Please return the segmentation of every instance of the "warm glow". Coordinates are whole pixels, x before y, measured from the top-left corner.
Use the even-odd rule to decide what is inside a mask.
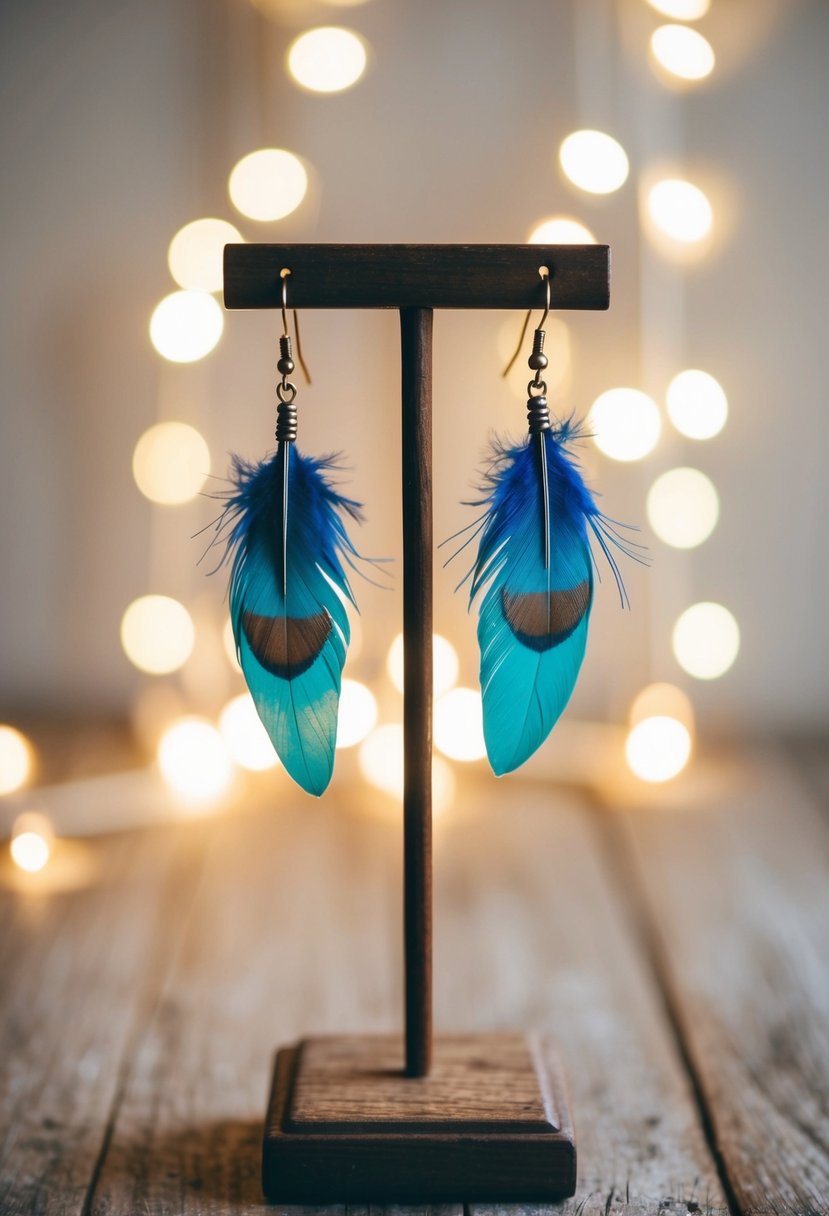
[[[34,832],[23,832],[12,840],[10,846],[10,851],[13,862],[22,870],[32,873],[42,870],[48,862],[51,850],[48,841],[41,836]]]
[[[651,36],[650,45],[651,51],[658,64],[672,75],[687,81],[696,81],[705,78],[712,72],[715,62],[713,49],[705,37],[696,30],[680,25],[671,24],[658,27]]]
[[[433,691],[436,698],[440,697],[452,687],[457,680],[459,669],[459,663],[457,653],[454,647],[446,638],[439,634],[433,634]],[[393,641],[388,654],[386,666],[390,678],[395,688],[402,693],[404,689],[404,643],[402,634],[398,634]]]
[[[275,767],[279,763],[277,755],[257,712],[251,695],[246,691],[231,699],[224,707],[219,718],[219,730],[230,755],[237,764],[251,771],[261,771]]]
[[[225,244],[241,243],[243,239],[238,230],[229,222],[214,218],[203,218],[188,223],[175,234],[168,249],[168,265],[172,276],[181,288],[207,292],[221,292],[223,285],[223,253]]]
[[[378,711],[376,699],[370,689],[360,682],[352,679],[344,679],[342,683],[339,706],[336,745],[338,749],[351,747],[363,741],[373,729],[377,721]]]
[[[689,438],[701,440],[711,438],[719,433],[725,424],[728,412],[728,402],[724,391],[716,379],[706,372],[696,369],[688,369],[677,374],[670,383],[667,393],[667,409],[671,422],[680,433]]]
[[[359,765],[364,777],[371,785],[399,799],[403,797],[404,781],[404,738],[402,725],[394,723],[377,726],[361,744],[359,752]],[[440,756],[434,756],[432,763],[432,789],[433,813],[437,816],[449,808],[454,797],[455,781],[451,767]]]
[[[687,181],[679,179],[665,179],[656,183],[648,193],[647,204],[650,217],[661,233],[675,241],[685,244],[697,242],[707,236],[711,229],[713,218],[712,209],[708,199],[700,188]]]
[[[233,770],[222,736],[208,721],[194,716],[181,718],[165,731],[159,744],[157,758],[164,779],[175,792],[188,800],[199,801],[210,801],[218,798],[228,790],[232,780]]]
[[[565,216],[557,216],[544,221],[534,228],[529,237],[529,243],[549,245],[560,244],[589,244],[596,243],[596,238],[585,225],[576,219]]]
[[[357,82],[366,68],[367,56],[364,42],[355,32],[339,27],[321,27],[310,30],[296,38],[289,48],[287,60],[289,72],[297,83],[310,91],[320,93],[333,93],[347,89]]]
[[[174,505],[192,500],[200,491],[209,473],[210,455],[206,441],[194,427],[184,423],[171,421],[156,424],[143,433],[134,449],[132,466],[134,477],[139,489],[148,499],[159,504]]]
[[[184,363],[194,362],[204,357],[214,349],[222,335],[224,323],[222,309],[214,297],[204,292],[180,290],[167,296],[156,306],[151,318],[149,330],[152,343],[158,353],[171,362]]]
[[[625,746],[626,760],[631,771],[642,780],[654,783],[667,781],[678,775],[686,765],[691,753],[691,737],[687,728],[680,722],[668,716],[654,716],[643,720],[633,727],[628,735]]]
[[[621,187],[628,177],[629,167],[627,156],[623,148],[615,139],[603,132],[594,130],[579,130],[566,137],[560,147],[559,160],[564,173],[573,184],[587,192],[601,194],[609,193]]]
[[[41,871],[49,861],[53,834],[51,822],[46,816],[35,812],[28,812],[19,816],[14,822],[10,847],[11,858],[17,867],[29,873],[35,873]]]
[[[375,787],[395,796],[402,796],[403,788],[403,728],[400,723],[379,725],[361,744],[359,754],[359,765],[364,777]]]
[[[715,486],[705,474],[695,468],[681,467],[667,471],[656,479],[648,494],[646,507],[648,520],[653,530],[662,541],[676,548],[688,549],[698,546],[710,536],[716,525],[719,515],[719,498]]]
[[[621,387],[608,390],[600,395],[594,403],[589,414],[587,429],[599,450],[614,460],[628,462],[642,458],[652,451],[658,441],[661,430],[661,418],[655,402],[643,392],[633,388]]]
[[[434,741],[437,748],[451,759],[462,761],[476,761],[487,755],[483,732],[482,703],[480,692],[469,688],[459,687],[451,690],[437,700],[434,711]]]
[[[730,669],[738,654],[740,643],[739,627],[732,613],[722,605],[712,602],[701,602],[690,607],[679,617],[673,630],[672,643],[674,654],[681,667],[690,675],[700,679],[714,679],[721,676]]]
[[[26,736],[10,725],[0,724],[0,796],[12,793],[24,786],[31,774],[33,766],[33,750]]]
[[[242,670],[237,657],[235,637],[234,636],[232,619],[228,617],[224,625],[222,633],[222,639],[224,648],[229,661],[233,669],[238,672]]]
[[[432,812],[433,818],[439,818],[450,808],[454,799],[456,787],[455,775],[450,764],[439,756],[432,756]]]
[[[708,12],[710,5],[710,0],[647,0],[652,8],[664,15],[680,21],[689,21],[696,20],[702,17]]]
[[[695,726],[693,705],[684,691],[676,686],[665,682],[657,682],[649,685],[642,689],[633,701],[629,715],[629,725],[633,727],[646,719],[661,716],[672,718],[682,723],[692,734]]]
[[[248,218],[262,222],[278,220],[293,212],[300,204],[305,196],[308,182],[305,167],[293,153],[283,149],[268,148],[258,150],[243,157],[232,170],[229,180],[229,193],[234,206]]]
[[[133,601],[123,615],[120,633],[122,646],[128,658],[139,669],[150,674],[165,674],[178,669],[186,662],[193,648],[194,640],[194,627],[189,612],[178,600],[162,595],[145,595]]]

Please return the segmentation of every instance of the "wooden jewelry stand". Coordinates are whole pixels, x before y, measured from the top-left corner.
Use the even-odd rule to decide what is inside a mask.
[[[290,305],[299,309],[394,308],[401,312],[402,408],[405,783],[404,790],[405,1046],[396,1036],[337,1036],[312,1038],[279,1050],[264,1135],[263,1188],[270,1201],[297,1204],[358,1202],[547,1201],[569,1197],[575,1190],[576,1150],[562,1077],[551,1044],[519,1034],[440,1035],[433,1044],[431,957],[432,492],[431,483],[432,325],[433,308],[520,309],[543,306],[542,265],[550,271],[555,309],[606,309],[609,304],[609,250],[608,246],[296,245],[241,244],[225,247],[224,300],[227,309],[280,308],[282,268],[291,268]]]

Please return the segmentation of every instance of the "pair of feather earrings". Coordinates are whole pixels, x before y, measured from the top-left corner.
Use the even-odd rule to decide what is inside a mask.
[[[478,633],[485,742],[491,766],[498,776],[514,770],[526,761],[547,738],[571,696],[584,655],[594,588],[591,535],[605,553],[625,604],[625,592],[612,547],[637,557],[597,506],[568,448],[582,434],[572,419],[552,425],[541,371],[547,366],[543,327],[550,305],[550,277],[546,277],[547,305],[535,335],[529,365],[535,374],[528,387],[528,436],[516,446],[495,445],[479,503],[483,510],[454,556],[478,538],[478,552],[470,573],[470,604],[479,597]],[[350,635],[346,604],[356,605],[345,567],[355,568],[359,556],[346,531],[345,519],[361,520],[361,505],[339,493],[334,484],[335,460],[306,458],[297,449],[296,387],[288,378],[295,369],[287,323],[287,274],[283,273],[283,332],[280,343],[276,452],[256,466],[233,458],[233,484],[218,524],[221,534],[227,525],[227,556],[231,561],[230,610],[238,658],[261,720],[287,772],[309,794],[320,796],[330,782],[333,769],[341,678]]]

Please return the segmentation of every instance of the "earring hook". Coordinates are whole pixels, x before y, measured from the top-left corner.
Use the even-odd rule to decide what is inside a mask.
[[[549,313],[551,305],[551,276],[548,266],[540,266],[539,274],[545,285],[546,290],[544,311],[537,327],[537,331],[542,329]],[[526,313],[516,349],[502,373],[502,378],[506,378],[520,353],[532,313],[532,308]]]
[[[306,381],[309,386],[312,382],[310,374],[302,352],[301,338],[297,310],[293,308],[293,316],[296,344],[297,357]],[[280,272],[282,287],[281,306],[283,330],[284,335],[288,337],[288,323],[287,314],[288,310],[287,297],[287,281],[292,272],[289,268],[283,268]]]

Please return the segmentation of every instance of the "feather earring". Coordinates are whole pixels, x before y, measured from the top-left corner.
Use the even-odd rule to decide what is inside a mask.
[[[547,293],[545,310],[535,334],[528,367],[536,373],[528,386],[528,437],[515,447],[496,443],[482,489],[483,497],[472,505],[485,507],[483,515],[456,536],[472,531],[450,560],[478,536],[478,553],[470,573],[470,604],[480,594],[478,632],[484,732],[489,761],[496,776],[511,772],[525,762],[547,738],[571,697],[584,655],[594,588],[594,561],[589,538],[596,539],[613,572],[624,607],[628,602],[613,546],[640,561],[642,547],[620,536],[614,523],[602,514],[567,447],[583,434],[573,419],[551,424],[542,372],[549,362],[543,352],[545,334],[543,327],[550,308],[550,274],[542,268]],[[529,318],[519,341],[519,351]]]
[[[356,604],[345,570],[358,556],[347,534],[343,516],[361,520],[360,504],[339,494],[331,481],[334,460],[305,457],[296,449],[297,427],[296,386],[288,379],[295,368],[287,323],[287,277],[291,271],[282,271],[283,332],[280,342],[276,453],[255,465],[233,457],[233,486],[218,525],[220,534],[228,527],[226,559],[232,559],[229,599],[237,656],[257,710],[278,755],[289,775],[308,793],[320,796],[332,777],[342,670],[351,633],[345,604]],[[301,353],[297,327],[297,355],[310,384]]]

